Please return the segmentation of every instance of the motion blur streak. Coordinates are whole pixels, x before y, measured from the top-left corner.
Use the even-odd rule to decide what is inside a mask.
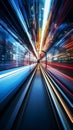
[[[63,107],[69,118],[72,123],[73,123],[73,119],[72,112],[71,114],[67,106],[62,98],[56,89],[53,85],[52,83],[45,73],[44,71],[44,74],[49,82],[50,83],[50,87],[52,87],[52,88],[59,100]]]
[[[47,81],[45,73],[44,74],[43,69],[42,71],[43,75],[45,80],[50,93],[53,101],[56,108],[61,121],[63,125],[63,126],[65,130],[67,126],[66,125],[64,121],[64,117],[63,119],[60,111],[59,106],[56,100],[56,98],[49,84],[48,85],[48,81]]]
[[[58,92],[53,85],[49,79],[50,78],[47,78],[49,82],[55,93],[62,105],[68,116],[72,123],[73,123],[73,119],[72,112],[71,114],[65,103],[61,96],[60,96]]]
[[[67,90],[67,93],[71,96],[73,96],[73,94],[70,90],[69,92],[69,88],[68,90],[67,87],[62,84],[57,78],[54,77],[56,76],[54,76],[49,72],[51,76],[55,79],[56,82],[57,80],[57,84],[58,82],[61,86],[61,87],[65,89],[66,92]]]
[[[40,46],[40,50],[41,52],[42,45],[44,34],[44,32],[46,24],[47,19],[50,12],[50,7],[51,9],[50,5],[51,7],[51,0],[46,0],[45,3],[44,12],[43,23],[42,32],[42,36]]]
[[[73,130],[73,0],[0,0],[0,130],[64,130]]]
[[[47,67],[51,68],[54,72],[56,72],[61,75],[68,79],[73,81],[73,78],[70,77],[64,74],[53,68],[49,66]]]

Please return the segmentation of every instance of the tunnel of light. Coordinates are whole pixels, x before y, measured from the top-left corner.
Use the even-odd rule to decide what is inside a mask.
[[[28,130],[40,129],[44,130],[51,129],[67,129],[72,130],[73,120],[73,62],[73,0],[0,0],[0,121],[1,119],[0,125],[0,129],[7,130],[16,129],[14,130],[23,129]],[[5,126],[4,124],[5,121]]]

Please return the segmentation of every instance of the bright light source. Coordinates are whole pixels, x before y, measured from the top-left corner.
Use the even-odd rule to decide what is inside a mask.
[[[48,18],[49,12],[50,14],[51,1],[52,0],[46,0],[45,3],[44,12],[43,23],[42,30],[42,34],[40,46],[40,51],[41,51],[43,39],[44,38],[44,34],[46,23]]]

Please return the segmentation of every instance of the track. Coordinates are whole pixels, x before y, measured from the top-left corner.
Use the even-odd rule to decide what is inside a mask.
[[[72,124],[73,120],[72,115],[72,103],[65,94],[64,94],[59,86],[59,82],[55,79],[54,78],[51,74],[46,72],[40,64],[38,64],[30,74],[24,82],[15,93],[13,96],[11,94],[9,95],[13,98],[9,98],[8,96],[4,102],[0,104],[0,108],[3,108],[1,109],[0,110],[0,129],[3,130],[41,130],[39,129],[45,130],[52,129],[50,130],[59,129],[57,130],[66,129],[72,130]],[[7,104],[6,101],[6,100],[8,100]],[[5,106],[4,104],[5,102]]]
[[[40,76],[41,74],[39,68],[37,68],[37,70],[36,74],[32,83],[32,87],[29,95],[25,109],[23,107],[22,110],[21,109],[20,113],[17,119],[19,120],[17,121],[16,122],[13,128],[13,129],[16,128],[14,129],[30,130],[28,129],[34,130],[35,128],[35,130],[39,129],[37,130],[43,129],[43,130],[47,129],[45,130],[52,129],[58,129],[58,126],[54,116],[54,114],[51,107],[50,100],[49,102],[48,98],[45,87],[44,87],[45,85],[43,81],[41,76]],[[25,102],[23,105],[25,106]]]
[[[38,65],[33,72],[27,80],[26,82],[16,94],[13,98],[9,105],[8,105],[4,111],[1,115],[0,122],[0,129],[5,130],[15,129],[16,130],[32,130],[36,129],[40,130],[41,129],[45,130],[52,129],[59,129],[58,123],[55,117],[53,109],[51,105],[51,103],[49,97],[45,88],[45,82],[44,82],[42,74]]]

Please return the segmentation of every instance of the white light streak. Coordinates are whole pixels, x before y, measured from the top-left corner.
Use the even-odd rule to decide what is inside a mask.
[[[46,0],[45,3],[44,12],[43,23],[42,30],[42,34],[40,46],[40,51],[41,51],[43,39],[44,37],[44,33],[47,20],[48,16],[50,12],[51,4],[51,0]]]
[[[22,26],[28,37],[32,47],[34,51],[37,58],[38,58],[38,54],[37,53],[34,45],[30,35],[27,28],[24,18],[19,7],[17,9],[17,6],[14,0],[10,1],[15,11],[16,12]]]
[[[19,69],[13,70],[7,73],[2,74],[1,73],[0,78],[8,77],[7,76],[18,73],[19,72],[23,72],[25,69],[25,71],[31,67],[33,68],[36,64],[32,64],[34,65],[30,65],[23,67],[22,67]]]

